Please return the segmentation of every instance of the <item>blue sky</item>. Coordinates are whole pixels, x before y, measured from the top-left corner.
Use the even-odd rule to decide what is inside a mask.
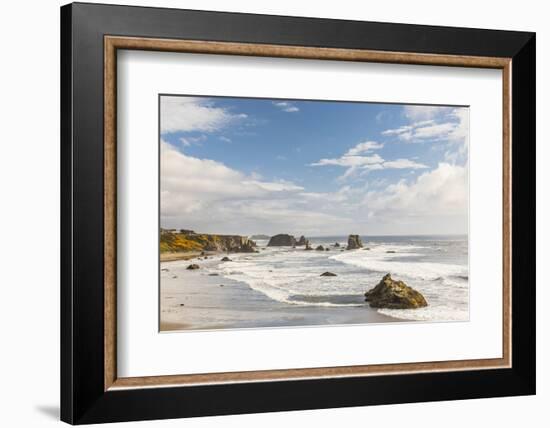
[[[468,108],[365,103],[238,98],[220,98],[161,96],[161,224],[165,227],[193,228],[204,232],[249,234],[258,233],[304,233],[314,236],[354,233],[371,234],[408,234],[467,233],[467,176]]]

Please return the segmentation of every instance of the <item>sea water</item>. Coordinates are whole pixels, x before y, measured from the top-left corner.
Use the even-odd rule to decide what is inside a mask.
[[[380,313],[401,319],[431,321],[468,321],[469,313],[468,243],[466,236],[394,236],[362,237],[364,248],[346,251],[347,237],[308,238],[314,250],[306,251],[303,247],[267,247],[267,241],[257,241],[259,253],[231,255],[232,261],[218,264],[215,269],[220,275],[246,283],[253,289],[276,301],[291,305],[333,307],[365,306],[364,293],[376,286],[385,274],[390,273],[393,279],[400,280],[422,293],[428,302],[428,307],[410,310],[378,309]],[[315,251],[317,245],[322,245],[330,251]],[[319,276],[327,271],[338,276]]]

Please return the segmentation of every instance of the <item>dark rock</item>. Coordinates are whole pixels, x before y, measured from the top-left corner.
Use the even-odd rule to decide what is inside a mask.
[[[224,284],[221,284],[218,286],[223,287],[224,287]]]
[[[166,268],[162,268],[161,271],[162,272],[167,272],[170,270]]]
[[[217,273],[212,273],[208,274],[208,276],[219,276],[219,274]]]
[[[390,250],[386,251],[386,253],[389,253],[392,254],[397,252],[393,250]]]
[[[223,262],[232,261],[229,257],[226,256],[222,258],[221,261]]]
[[[423,295],[419,292],[408,286],[403,281],[394,281],[388,272],[382,279],[378,285],[365,293],[365,300],[374,308],[403,309],[411,309],[424,307],[428,305]]]
[[[337,248],[341,246],[340,245],[337,241],[333,246]]]
[[[363,245],[359,235],[349,235],[348,240],[348,244],[347,249],[350,250],[357,249],[363,247]]]
[[[320,246],[316,247],[316,251],[324,251],[324,247],[322,245],[318,245]]]
[[[269,241],[267,246],[287,246],[291,247],[296,245],[296,241],[294,237],[290,235],[286,234],[277,234],[279,235],[272,236]]]
[[[303,235],[301,236],[300,237],[296,243],[296,246],[302,246],[306,245],[307,240],[306,239]]]
[[[325,247],[325,251],[329,251],[331,250],[327,247],[326,249]]]
[[[305,249],[306,250],[313,250],[313,249],[310,244],[309,240],[306,240]]]
[[[204,251],[201,251],[200,255],[203,256],[206,254]]]
[[[320,275],[322,277],[333,277],[337,276],[337,275],[331,272],[329,272],[327,271]]]
[[[200,268],[198,264],[191,264],[189,265],[188,265],[186,269],[189,270],[195,270]]]

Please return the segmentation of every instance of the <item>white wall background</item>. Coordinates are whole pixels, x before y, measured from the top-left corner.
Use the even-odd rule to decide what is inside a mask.
[[[2,292],[0,302],[0,405],[2,426],[41,427],[58,425],[59,387],[59,69],[59,6],[64,3],[57,0],[29,0],[24,2],[3,2],[0,11],[0,28],[2,42],[0,76],[0,187],[2,202],[0,213],[0,285]],[[545,362],[549,357],[549,315],[543,305],[550,297],[550,293],[542,280],[550,275],[546,242],[550,238],[548,224],[542,220],[550,216],[548,194],[542,184],[550,182],[550,172],[546,165],[550,158],[548,140],[550,134],[543,125],[550,112],[545,96],[549,96],[549,70],[550,34],[544,2],[531,0],[515,1],[496,0],[484,2],[468,0],[443,4],[440,0],[361,2],[354,0],[299,2],[295,0],[270,0],[261,2],[249,0],[164,0],[120,1],[127,4],[379,21],[537,31],[537,95],[538,187],[537,191],[538,303],[538,395],[533,397],[507,398],[314,411],[146,422],[140,426],[226,427],[335,426],[362,427],[366,424],[385,426],[460,427],[489,423],[501,428],[525,425],[540,426],[548,419],[545,407],[550,401],[550,370]]]

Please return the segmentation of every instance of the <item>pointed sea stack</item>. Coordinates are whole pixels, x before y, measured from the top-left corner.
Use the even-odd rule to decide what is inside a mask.
[[[359,235],[349,235],[348,240],[348,244],[347,249],[350,250],[362,248],[363,246],[362,242]]]
[[[303,235],[301,236],[300,237],[296,243],[296,246],[302,246],[306,245],[306,239]]]

